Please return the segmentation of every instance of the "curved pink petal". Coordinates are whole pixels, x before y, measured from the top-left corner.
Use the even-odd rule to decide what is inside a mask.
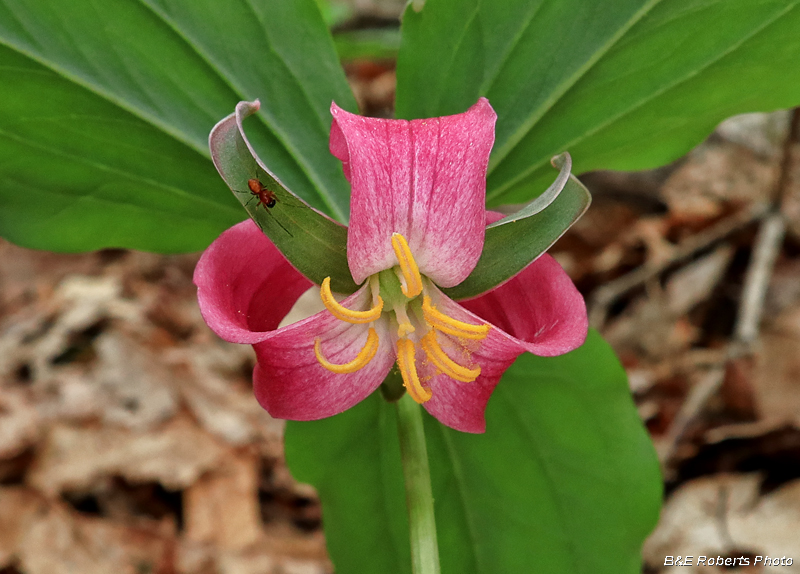
[[[344,172],[352,186],[350,228],[348,234],[348,262],[355,281],[360,284],[368,276],[397,264],[390,240],[393,232],[401,233],[407,240],[422,273],[442,287],[454,286],[464,280],[476,265],[482,251],[485,222],[485,190],[486,170],[494,137],[496,115],[486,99],[482,98],[463,114],[420,120],[386,120],[353,115],[332,104],[333,122],[330,139],[330,151],[342,161]]]
[[[314,420],[335,415],[353,406],[371,394],[384,380],[396,359],[388,332],[388,322],[378,320],[373,325],[379,336],[379,347],[373,359],[360,370],[349,374],[336,374],[321,366],[314,353],[314,341],[319,337],[323,356],[332,363],[343,364],[353,359],[365,345],[369,325],[352,325],[336,319],[326,310],[307,319],[282,328],[265,341],[254,345],[258,360],[254,375],[254,389],[257,400],[273,417],[294,420]],[[342,302],[350,308],[360,308],[368,306],[371,296],[366,286]]]
[[[252,220],[247,220],[225,231],[203,254],[196,267],[193,279],[198,288],[198,299],[201,312],[208,326],[222,338],[231,342],[252,344],[266,339],[289,311],[302,293],[312,286],[311,282],[295,270]]]
[[[487,337],[473,350],[469,352],[472,362],[481,366],[481,374],[475,381],[468,383],[458,382],[445,375],[434,376],[428,383],[432,393],[431,399],[423,405],[430,414],[446,425],[462,432],[482,433],[486,430],[485,409],[491,395],[504,372],[525,349],[509,341],[505,334],[496,329],[492,329]],[[459,359],[458,354],[446,349],[451,358],[463,364]],[[440,334],[440,338],[448,337]]]
[[[194,276],[201,312],[208,325],[221,337],[233,342],[254,344],[258,362],[254,372],[254,392],[261,405],[274,417],[298,420],[311,420],[334,415],[349,408],[365,398],[381,384],[395,360],[385,321],[374,322],[381,342],[376,355],[363,369],[351,374],[337,375],[322,367],[317,360],[314,351],[314,340],[319,337],[325,358],[334,363],[345,363],[354,358],[366,341],[369,326],[344,323],[325,311],[281,329],[276,328],[299,297],[313,284],[293,268],[253,222],[249,220],[228,229],[205,251],[196,268]],[[370,287],[366,285],[341,303],[355,309],[367,308],[371,301]]]
[[[568,276],[553,258],[545,254],[533,262],[514,278],[490,292],[473,300],[456,303],[440,292],[435,294],[434,303],[439,310],[455,319],[475,324],[488,321],[492,326],[487,337],[478,344],[459,340],[439,333],[440,342],[450,341],[449,346],[442,344],[443,348],[453,360],[466,366],[480,365],[482,374],[472,383],[461,383],[441,374],[428,381],[433,395],[424,405],[430,414],[446,425],[464,432],[480,433],[485,431],[485,409],[492,392],[504,372],[522,352],[527,351],[540,356],[553,356],[565,353],[578,347],[584,342],[588,329],[587,313],[583,298]],[[419,365],[420,370],[426,369],[426,365]],[[459,357],[459,346],[464,349]]]
[[[585,340],[588,329],[587,313],[584,299],[561,266],[549,254],[543,254],[510,280],[486,294],[471,300],[459,302],[462,306],[488,322],[500,328],[526,350],[538,356],[556,356],[570,351],[580,346]]]

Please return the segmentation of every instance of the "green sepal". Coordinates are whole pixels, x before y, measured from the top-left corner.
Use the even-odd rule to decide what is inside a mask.
[[[284,186],[281,182],[256,155],[244,132],[242,124],[244,119],[258,111],[261,103],[256,102],[239,102],[235,112],[218,123],[210,133],[209,142],[213,161],[220,175],[253,220],[295,268],[314,283],[319,284],[327,277],[331,277],[331,290],[340,293],[351,293],[358,289],[349,270],[346,251],[347,228],[316,210]],[[257,179],[273,196],[276,204],[271,208],[261,204],[258,196],[252,193],[248,185],[249,179]]]
[[[483,251],[475,269],[461,284],[441,290],[448,296],[456,300],[472,298],[491,290],[516,275],[553,245],[589,207],[591,200],[590,192],[570,173],[572,161],[567,152],[551,158],[552,164],[560,169],[559,175],[546,191],[518,211],[487,226]]]

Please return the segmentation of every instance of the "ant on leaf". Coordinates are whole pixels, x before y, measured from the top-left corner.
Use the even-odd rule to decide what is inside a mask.
[[[270,210],[276,206],[278,200],[275,192],[267,188],[260,180],[257,173],[255,178],[248,178],[248,184],[249,192],[253,197],[245,204],[245,208],[254,199],[259,199],[255,209],[262,205],[265,210],[284,231],[291,237],[293,237],[292,233],[280,222]],[[233,190],[239,193],[249,193],[246,191]],[[258,170],[258,165],[256,169]]]

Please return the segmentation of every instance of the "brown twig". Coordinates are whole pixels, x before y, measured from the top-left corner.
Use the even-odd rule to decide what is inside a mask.
[[[775,262],[780,251],[786,231],[786,223],[782,208],[791,180],[791,173],[793,162],[793,149],[800,139],[800,108],[795,108],[791,115],[789,130],[783,145],[781,166],[772,195],[772,204],[769,212],[760,225],[746,274],[734,333],[732,355],[750,354],[753,345],[757,339],[766,294],[773,272]]]
[[[772,197],[775,206],[780,209],[788,194],[788,190],[791,183],[791,175],[793,160],[793,149],[796,144],[800,142],[800,107],[793,109],[790,120],[788,134],[783,144],[782,153],[782,160],[779,174]]]
[[[682,242],[666,260],[650,265],[646,264],[594,291],[589,302],[589,319],[592,326],[599,329],[605,322],[609,306],[622,295],[656,277],[674,265],[692,256],[757,221],[764,220],[759,231],[746,281],[739,322],[743,324],[741,335],[755,339],[753,323],[757,326],[761,313],[756,307],[756,301],[763,300],[777,253],[785,233],[785,223],[780,211],[786,199],[791,181],[794,145],[800,141],[800,107],[792,111],[788,132],[783,144],[780,169],[771,197],[771,204],[755,204],[744,210],[740,211]]]
[[[773,273],[774,265],[783,242],[786,227],[784,218],[780,211],[773,211],[761,223],[754,245],[752,255],[745,278],[734,333],[733,342],[739,349],[733,350],[736,354],[749,353],[752,345],[757,339],[767,290]]]
[[[767,290],[773,273],[774,265],[782,245],[786,227],[785,218],[781,209],[790,181],[793,147],[800,139],[800,107],[793,110],[789,132],[784,143],[781,167],[772,196],[772,203],[761,214],[762,221],[757,234],[745,278],[732,340],[728,345],[723,360],[719,365],[712,367],[700,381],[692,387],[680,410],[674,419],[659,453],[663,464],[674,456],[675,448],[692,421],[704,410],[707,403],[717,392],[725,380],[726,368],[731,360],[752,354],[754,344],[757,340]]]
[[[629,273],[602,286],[595,290],[590,299],[589,306],[589,320],[591,325],[598,329],[602,327],[606,320],[609,306],[627,292],[644,284],[676,264],[691,257],[736,232],[763,218],[770,211],[770,205],[755,204],[724,219],[709,228],[686,239],[676,248],[668,259],[651,265],[645,264]]]

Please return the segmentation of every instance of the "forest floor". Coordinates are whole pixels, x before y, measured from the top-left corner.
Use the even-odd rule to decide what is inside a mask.
[[[282,458],[282,422],[272,419],[256,404],[251,392],[252,349],[219,341],[202,322],[190,276],[200,254],[165,256],[120,250],[74,255],[29,251],[0,240],[0,574],[322,574],[334,571],[326,556],[319,502],[312,488],[293,482]],[[743,116],[724,123],[705,143],[672,165],[645,173],[589,173],[584,179],[595,195],[591,210],[551,250],[586,296],[591,322],[613,345],[626,369],[639,412],[654,441],[665,475],[666,499],[660,524],[643,549],[647,573],[668,572],[664,556],[750,557],[748,572],[800,572],[800,295],[800,149],[797,113]],[[395,80],[391,66],[373,62],[350,66],[350,77],[363,109],[376,116],[389,113]],[[795,565],[771,568],[753,565],[756,556],[793,557]],[[681,570],[709,573],[730,569],[702,566]]]

